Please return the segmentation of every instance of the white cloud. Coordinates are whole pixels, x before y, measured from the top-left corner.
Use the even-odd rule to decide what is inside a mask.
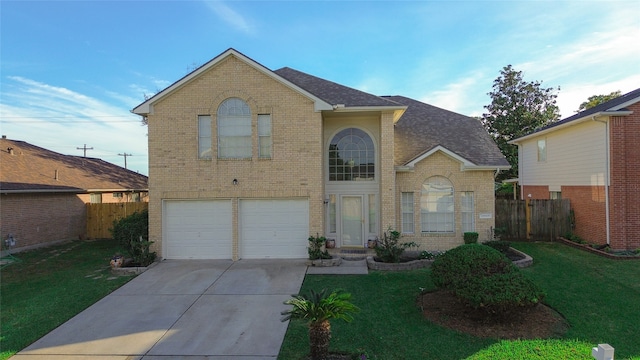
[[[71,155],[82,155],[82,151],[76,149],[85,145],[95,148],[88,152],[86,156],[97,157],[123,167],[124,161],[118,154],[124,152],[134,154],[127,161],[128,168],[142,173],[147,174],[147,129],[141,125],[139,117],[130,113],[128,108],[114,105],[66,88],[47,84],[23,77],[11,76],[3,83],[0,107],[0,116],[2,120],[2,134],[11,139],[20,140],[58,152]],[[107,92],[107,96],[127,101],[127,97],[113,92]]]
[[[463,77],[456,79],[456,81],[448,84],[442,89],[431,91],[419,97],[418,100],[444,109],[460,113],[469,116],[480,116],[484,104],[480,103],[485,99],[478,96],[484,93],[477,90],[483,87],[483,82],[485,78],[484,74],[478,70]]]
[[[210,9],[221,19],[231,26],[239,31],[249,34],[253,33],[253,30],[248,21],[240,14],[225,4],[221,1],[217,0],[206,0],[205,3],[209,9]]]

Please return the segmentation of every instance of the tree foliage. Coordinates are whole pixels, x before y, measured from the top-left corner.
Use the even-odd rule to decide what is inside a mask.
[[[484,113],[481,120],[484,127],[495,140],[498,146],[509,162],[512,168],[508,171],[503,172],[498,176],[498,180],[517,177],[518,171],[518,153],[517,146],[508,144],[509,141],[530,133],[559,119],[559,109],[556,103],[558,89],[541,87],[542,81],[527,82],[523,80],[522,71],[516,71],[510,64],[500,71],[500,75],[493,83],[492,91],[488,94],[492,99],[491,104],[484,106],[488,113]]]
[[[585,102],[581,103],[579,107],[578,112],[586,110],[594,107],[598,105],[621,96],[621,91],[618,90],[607,95],[594,95],[589,97]]]

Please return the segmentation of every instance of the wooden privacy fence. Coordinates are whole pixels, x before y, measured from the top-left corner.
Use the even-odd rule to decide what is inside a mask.
[[[504,239],[521,240],[551,241],[571,231],[570,209],[571,210],[569,199],[553,200],[529,200],[496,199],[496,230]]]
[[[109,229],[112,228],[114,220],[118,220],[134,213],[149,209],[148,208],[148,202],[123,202],[121,203],[108,203],[86,204],[87,212],[87,232],[86,236],[91,239],[110,238],[112,237]]]

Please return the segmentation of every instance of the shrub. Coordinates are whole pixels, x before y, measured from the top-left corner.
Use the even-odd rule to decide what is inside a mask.
[[[326,237],[317,235],[315,237],[311,235],[308,239],[309,245],[308,250],[309,260],[327,259],[331,259],[331,256],[326,249],[323,252],[322,248],[326,242]]]
[[[132,258],[134,263],[144,267],[155,261],[156,256],[156,252],[150,252],[150,246],[153,242],[148,241],[148,210],[143,211],[135,213],[119,220],[114,221],[113,226],[110,230],[114,239],[123,247],[128,254]]]
[[[477,232],[464,232],[463,235],[464,240],[465,244],[470,244],[477,243],[479,235]]]
[[[386,263],[396,263],[400,262],[400,258],[406,249],[412,247],[419,247],[415,242],[398,243],[401,236],[400,232],[399,232],[390,228],[385,232],[383,233],[383,237],[379,240],[378,240],[374,249],[379,260]]]
[[[489,241],[486,241],[481,244],[486,245],[495,249],[496,250],[500,251],[501,253],[506,254],[508,251],[510,247],[510,242],[498,240],[493,240]]]
[[[434,261],[431,268],[432,278],[435,285],[439,287],[450,291],[472,308],[485,311],[487,314],[509,316],[515,311],[520,309],[534,306],[542,301],[544,294],[539,287],[524,276],[516,266],[500,252],[488,246],[477,244],[467,244],[448,251]]]

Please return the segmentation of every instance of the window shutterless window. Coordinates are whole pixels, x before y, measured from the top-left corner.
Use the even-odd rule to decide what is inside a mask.
[[[413,192],[402,192],[401,197],[401,203],[402,233],[414,233],[414,196]]]
[[[207,115],[199,115],[198,118],[198,157],[201,159],[211,159],[212,157],[211,125],[211,116]]]
[[[475,232],[475,223],[474,200],[474,192],[461,192],[461,200],[462,232]]]
[[[218,158],[239,159],[252,158],[251,122],[251,112],[249,106],[242,100],[238,98],[229,98],[222,103],[218,109],[217,114],[218,146]]]
[[[537,142],[538,162],[543,162],[547,160],[547,154],[546,139],[541,139],[537,141]]]
[[[341,131],[332,138],[329,148],[329,181],[359,181],[374,180],[375,172],[375,150],[373,141],[369,135],[362,130],[355,128],[349,128]]]
[[[432,233],[453,233],[455,228],[454,205],[454,191],[452,183],[446,178],[441,176],[435,176],[428,179],[423,184],[420,202],[421,202],[421,231]]]
[[[271,114],[259,114],[258,117],[258,136],[259,154],[259,158],[272,158],[272,145],[271,122]]]

